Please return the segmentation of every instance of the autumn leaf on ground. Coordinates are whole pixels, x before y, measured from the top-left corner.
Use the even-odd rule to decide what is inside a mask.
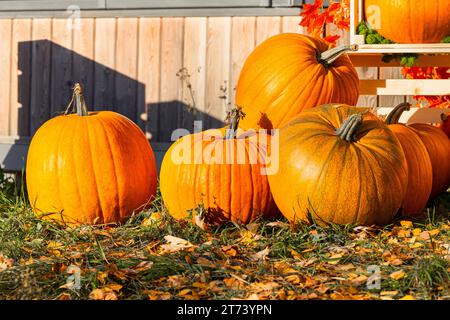
[[[253,261],[264,261],[266,257],[267,257],[270,252],[270,250],[268,247],[250,256],[250,260]]]
[[[1,272],[13,266],[14,261],[13,260],[8,258],[1,253],[0,254],[0,272]]]
[[[399,271],[396,271],[390,274],[390,278],[391,278],[395,280],[399,280],[405,277],[406,277],[406,273],[402,270],[397,270]]]
[[[161,248],[164,252],[168,252],[171,253],[183,250],[189,249],[194,247],[194,245],[188,241],[184,239],[176,237],[170,235],[166,235],[164,238],[167,242],[168,243],[162,245]]]

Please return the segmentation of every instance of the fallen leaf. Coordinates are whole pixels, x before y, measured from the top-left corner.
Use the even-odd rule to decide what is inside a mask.
[[[190,242],[184,239],[176,237],[170,235],[166,235],[164,238],[167,242],[168,243],[162,245],[161,247],[163,251],[172,253],[187,249],[193,248],[195,246],[194,245],[190,243]]]
[[[391,273],[389,277],[395,280],[399,280],[405,277],[406,277],[406,273],[402,270],[398,270],[400,271],[396,271],[392,273]]]
[[[228,256],[233,257],[234,257],[238,254],[238,250],[237,246],[233,245],[228,245],[226,246],[222,246],[221,248],[222,252]]]
[[[289,227],[289,224],[281,221],[275,221],[273,222],[267,223],[266,226],[273,227],[281,227],[279,228]]]
[[[89,295],[89,299],[94,300],[118,300],[116,293],[111,289],[109,288],[96,288],[98,289],[94,289]]]
[[[14,260],[7,257],[1,253],[0,254],[0,272],[1,272],[12,267],[14,263]]]
[[[213,263],[213,262],[208,259],[203,257],[198,257],[196,263],[197,261],[197,264],[207,267],[214,268],[218,267]]]
[[[250,256],[250,260],[253,261],[264,261],[268,254],[270,253],[270,250],[267,246],[266,248]]]
[[[400,221],[401,226],[406,229],[409,229],[413,227],[413,225],[412,221],[408,221],[402,220],[404,221]]]
[[[406,295],[401,298],[398,300],[417,300],[411,295]]]

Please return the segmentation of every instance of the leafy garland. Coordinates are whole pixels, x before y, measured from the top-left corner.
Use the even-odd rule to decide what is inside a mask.
[[[336,34],[325,35],[325,28],[327,24],[333,24],[340,30],[350,31],[350,5],[349,0],[335,1],[330,1],[328,7],[324,7],[324,0],[315,0],[313,4],[305,4],[300,14],[301,20],[300,25],[306,28],[307,32],[313,36],[322,38],[331,45],[335,45],[340,36]],[[386,54],[382,57],[384,62],[389,62],[393,60],[399,60],[402,67],[402,74],[408,79],[450,79],[450,67],[413,67],[419,56],[418,54]],[[356,33],[364,36],[366,44],[391,44],[395,42],[385,38],[376,31],[370,28],[365,22],[361,22],[357,27]],[[413,96],[418,102],[427,102],[429,107],[449,108],[450,104],[450,96]],[[450,35],[441,41],[444,43],[450,43]]]

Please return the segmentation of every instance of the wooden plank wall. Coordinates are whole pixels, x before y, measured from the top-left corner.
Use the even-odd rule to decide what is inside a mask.
[[[203,120],[203,128],[221,126],[228,108],[234,104],[234,91],[243,62],[256,45],[272,35],[284,32],[302,32],[298,16],[280,17],[195,17],[179,18],[175,17],[153,18],[85,18],[78,20],[51,18],[13,19],[0,19],[0,107],[0,136],[19,137],[30,137],[43,122],[65,109],[71,96],[71,88],[74,82],[80,82],[84,85],[87,104],[94,110],[111,109],[126,115],[141,126],[153,142],[169,142],[173,129],[182,127],[192,130],[193,120]],[[179,71],[184,68],[184,77],[181,81]]]

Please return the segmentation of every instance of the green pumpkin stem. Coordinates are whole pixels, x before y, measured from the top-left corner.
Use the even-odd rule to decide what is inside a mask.
[[[65,112],[65,115],[69,114],[72,109],[73,108],[74,108],[77,115],[82,116],[86,116],[88,115],[88,111],[83,94],[83,91],[81,86],[79,83],[75,83],[73,90],[72,98]]]
[[[228,120],[228,127],[226,131],[226,139],[234,139],[236,136],[237,128],[238,130],[239,121],[244,118],[245,114],[242,110],[242,107],[237,106],[237,107],[232,109],[228,114],[226,120]]]
[[[348,117],[336,131],[337,136],[338,136],[342,139],[348,142],[356,142],[357,133],[363,122],[363,113],[358,113],[352,115]]]
[[[347,45],[335,47],[326,51],[319,53],[318,54],[317,58],[319,63],[323,65],[328,68],[331,64],[343,54],[349,51],[357,51],[358,49],[358,45],[354,44],[355,45]]]
[[[399,122],[399,120],[402,115],[404,111],[409,111],[411,106],[411,104],[407,102],[403,102],[405,103],[401,103],[395,107],[394,108],[388,115],[386,118],[385,122],[387,125],[398,124]]]

